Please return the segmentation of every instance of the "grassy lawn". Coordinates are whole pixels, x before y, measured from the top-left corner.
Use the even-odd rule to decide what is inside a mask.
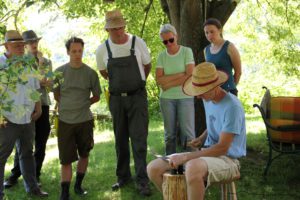
[[[248,154],[246,158],[241,159],[241,179],[236,182],[237,191],[239,199],[248,200],[292,200],[300,199],[299,189],[300,189],[300,160],[300,156],[285,156],[274,161],[269,172],[267,180],[263,179],[262,175],[267,158],[268,148],[264,132],[264,127],[259,117],[247,117],[247,144]],[[161,194],[151,185],[153,193],[152,197],[142,198],[136,191],[134,183],[130,184],[123,189],[116,192],[111,192],[111,185],[116,181],[115,172],[116,159],[115,156],[113,134],[111,130],[111,124],[108,122],[102,122],[97,125],[95,137],[95,146],[90,156],[90,164],[88,169],[88,173],[84,181],[84,186],[88,191],[88,195],[84,197],[79,197],[73,193],[73,182],[71,186],[71,195],[73,200],[81,199],[92,200],[137,200],[141,199],[158,200],[162,199]],[[42,188],[51,195],[46,199],[55,200],[59,199],[60,187],[60,168],[56,143],[56,138],[51,138],[48,142],[46,157],[41,178],[42,184]],[[164,150],[163,133],[163,128],[162,123],[158,120],[151,120],[149,132],[148,148],[158,153],[163,154]],[[18,185],[12,189],[5,190],[7,200],[20,200],[33,199],[25,193],[23,186],[22,179],[20,179]],[[213,186],[207,190],[206,199],[210,200],[219,199],[219,187]],[[11,156],[6,166],[6,175],[8,175],[12,166],[12,162],[13,156]],[[148,157],[148,162],[154,158],[149,152]],[[133,161],[131,160],[132,171],[134,176]]]

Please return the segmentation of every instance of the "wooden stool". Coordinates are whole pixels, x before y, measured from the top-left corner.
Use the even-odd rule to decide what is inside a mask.
[[[187,192],[185,176],[184,174],[182,175],[173,175],[168,172],[163,174],[163,180],[162,188],[163,192],[163,199],[166,200],[187,200]],[[221,200],[227,200],[229,195],[229,200],[237,200],[236,188],[235,185],[234,181],[238,180],[240,178],[240,174],[239,174],[235,177],[234,177],[230,180],[224,181],[222,182],[212,183],[212,185],[220,185],[221,187]],[[229,189],[229,194],[228,192]]]
[[[163,189],[163,199],[166,200],[187,200],[187,196],[186,183],[185,176],[184,174],[178,175],[179,174],[173,175],[168,172],[166,173],[164,173],[163,178],[162,191]]]
[[[230,181],[232,182],[222,183],[220,183],[221,189],[221,200],[227,200],[228,198],[228,188],[229,190],[229,199],[232,200],[237,200],[236,188],[235,185],[234,181]]]
[[[237,200],[236,188],[235,185],[234,181],[238,180],[240,179],[240,175],[239,171],[236,175],[229,180],[213,183],[211,184],[213,185],[218,184],[216,185],[220,185],[221,189],[221,200],[227,200],[229,195],[229,199],[232,200]],[[228,195],[228,191],[229,189],[229,193]]]

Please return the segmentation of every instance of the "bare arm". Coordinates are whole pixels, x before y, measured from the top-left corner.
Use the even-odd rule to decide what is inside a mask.
[[[183,76],[184,76],[185,73],[183,71],[182,73],[178,73],[170,75],[166,75],[164,74],[164,70],[161,68],[157,68],[156,71],[156,81],[158,85],[162,85],[174,80],[175,80]]]
[[[55,89],[57,90],[53,91],[54,95],[54,99],[58,102],[60,101],[60,90],[59,89]]]
[[[228,47],[228,48],[227,52],[231,59],[232,64],[233,64],[234,73],[233,77],[234,75],[234,81],[236,85],[238,84],[242,73],[241,66],[241,62],[240,55],[236,47],[231,43],[230,43]]]
[[[92,96],[90,99],[91,105],[99,101],[100,97],[98,96]]]
[[[185,163],[190,160],[197,158],[206,156],[213,157],[217,157],[219,156],[226,155],[229,148],[233,140],[234,136],[234,134],[232,133],[221,133],[218,143],[208,148],[204,149],[200,151],[188,152],[187,153],[175,154],[171,155],[170,158],[169,164],[173,167],[175,168],[179,166],[178,165]]]
[[[144,66],[145,76],[147,80],[148,75],[150,74],[151,68],[152,66],[150,62],[149,64],[145,65]]]
[[[206,56],[205,47],[203,50],[204,59],[206,62]]]
[[[33,113],[31,115],[31,119],[34,121],[36,121],[41,115],[42,114],[41,101],[39,101],[35,103],[35,105]]]
[[[162,90],[166,90],[172,87],[179,86],[183,84],[187,78],[191,76],[194,66],[194,64],[190,64],[186,65],[186,70],[184,74],[180,77],[171,81],[167,82],[166,84],[162,84],[161,87],[164,89]]]
[[[186,70],[185,72],[169,75],[164,75],[164,73],[163,69],[157,69],[156,74],[158,84],[162,87],[163,90],[166,90],[172,87],[182,85],[187,78],[192,74],[193,69],[195,65],[193,64],[189,64],[187,65],[186,66]],[[159,81],[159,79],[161,80],[163,81]]]
[[[200,136],[194,139],[188,143],[188,146],[195,147],[193,148],[198,148],[202,146],[204,143],[207,137],[207,130],[205,130]]]
[[[108,74],[107,70],[100,70],[100,73],[103,78],[107,80],[108,80]]]

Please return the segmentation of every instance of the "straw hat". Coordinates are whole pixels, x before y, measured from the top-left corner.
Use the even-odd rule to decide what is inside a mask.
[[[18,42],[25,43],[25,42],[19,32],[15,30],[8,30],[6,33],[4,38],[5,42],[1,44],[0,43],[0,47],[2,45],[4,45],[8,43],[14,43]]]
[[[42,37],[37,37],[36,33],[32,30],[29,30],[22,33],[23,40],[24,38],[25,42],[35,41],[39,41]]]
[[[126,24],[126,22],[122,15],[120,10],[111,10],[113,11],[108,11],[105,16],[105,19],[106,23],[104,28],[107,29],[111,28],[115,28],[124,27]]]
[[[216,69],[215,65],[212,63],[206,62],[205,62],[198,64],[194,69],[192,75],[184,82],[183,87],[183,92],[188,95],[191,96],[196,96],[201,95],[207,92],[220,85],[221,85],[228,80],[228,76],[225,72],[217,70]]]

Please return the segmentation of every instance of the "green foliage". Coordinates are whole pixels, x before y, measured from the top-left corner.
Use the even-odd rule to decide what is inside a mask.
[[[54,73],[50,71],[50,68],[42,66],[36,70],[35,68],[36,64],[36,61],[34,57],[30,55],[25,55],[23,56],[14,56],[11,58],[6,60],[6,63],[1,66],[0,67],[0,124],[4,124],[3,112],[8,111],[9,113],[13,109],[18,112],[19,117],[23,116],[24,112],[26,112],[26,109],[18,108],[15,107],[14,102],[10,98],[10,92],[16,92],[16,88],[18,84],[23,84],[23,85],[27,83],[29,78],[36,78],[40,80],[44,78],[52,80],[57,78],[61,82],[63,81],[61,73],[57,72]],[[27,89],[26,94],[29,100],[35,102],[39,101],[41,95],[38,91],[31,89]],[[41,70],[43,71],[43,75],[41,75]]]
[[[4,124],[3,113],[5,111],[11,111],[13,107],[13,102],[10,98],[10,94],[9,93],[10,91],[15,92],[16,90],[17,84],[26,84],[30,75],[32,75],[33,68],[35,61],[33,57],[27,56],[13,56],[12,58],[8,59],[4,65],[0,66],[0,101],[0,117],[1,119],[0,124]],[[36,91],[27,91],[29,96],[35,99],[40,96],[34,92]]]
[[[239,97],[242,101],[247,113],[253,113],[252,104],[260,102],[261,94],[261,87],[264,85],[270,88],[274,94],[285,95],[300,95],[300,88],[294,86],[300,84],[300,55],[300,48],[299,44],[300,38],[300,29],[299,25],[300,17],[300,2],[296,0],[282,1],[274,0],[274,2],[266,0],[247,0],[240,1],[235,11],[226,24],[224,28],[224,37],[234,43],[238,48],[241,55],[243,72],[241,80],[238,86],[239,92]],[[127,22],[127,31],[132,34],[138,35],[144,39],[151,52],[152,62],[152,72],[148,80],[149,108],[150,114],[155,113],[159,110],[158,101],[158,89],[153,78],[158,55],[164,48],[160,40],[158,33],[160,25],[167,22],[167,18],[163,12],[159,0],[115,0],[114,3],[106,3],[102,1],[94,0],[78,0],[75,4],[73,0],[65,0],[57,2],[54,0],[36,0],[34,4],[30,5],[30,9],[35,6],[46,11],[52,10],[61,11],[70,19],[80,18],[89,23],[88,31],[83,31],[85,27],[82,27],[82,33],[83,38],[93,38],[98,45],[107,38],[106,32],[103,28],[105,23],[105,12],[117,8],[121,10],[125,17]],[[2,3],[0,9],[0,19],[7,11],[19,8],[24,0],[13,1],[5,0],[0,0]],[[96,48],[92,42],[86,44],[86,50],[85,61],[91,66],[95,66],[94,52]],[[22,25],[22,20],[17,22]],[[144,21],[146,27],[143,29]],[[74,33],[68,33],[69,36]],[[24,1],[33,2],[31,0]]]
[[[242,43],[242,47],[247,53],[248,60],[256,61],[256,64],[269,70],[270,68],[277,69],[277,73],[284,72],[285,75],[290,76],[294,75],[299,77],[300,57],[300,50],[299,46],[300,32],[299,22],[300,16],[299,8],[300,4],[298,0],[284,1],[276,1],[276,3],[270,4],[268,0],[252,1],[248,0],[241,3],[237,8],[237,15],[232,17],[232,23],[238,26],[232,30],[235,31],[241,31],[241,37],[247,39]],[[253,58],[258,58],[254,60]]]
[[[63,6],[65,15],[70,18],[83,17],[91,18],[94,22],[92,26],[92,34],[98,34],[102,41],[106,39],[106,35],[103,29],[105,22],[105,12],[117,8],[121,10],[126,19],[127,25],[126,29],[130,33],[142,37],[145,41],[151,53],[152,61],[152,72],[147,81],[147,86],[150,114],[156,115],[159,111],[159,89],[156,85],[154,77],[154,72],[156,64],[156,60],[160,51],[164,49],[159,37],[159,28],[161,24],[165,23],[167,19],[160,6],[159,0],[154,0],[152,4],[150,5],[148,0],[138,0],[126,1],[116,0],[115,3],[111,4],[91,0],[87,1],[77,1],[76,5],[72,0],[66,0]],[[146,22],[145,19],[146,13],[145,8],[148,8],[149,5],[150,7]],[[142,27],[145,22],[145,27],[142,33]]]
[[[4,40],[4,36],[6,32],[6,27],[4,25],[0,25],[0,41],[3,41]]]
[[[239,91],[239,96],[247,113],[253,113],[254,109],[252,107],[253,103],[260,103],[263,92],[261,87],[266,86],[270,89],[274,95],[285,95],[300,96],[300,88],[295,86],[300,84],[299,80],[300,58],[300,50],[299,46],[300,34],[299,20],[300,16],[299,8],[300,2],[295,0],[285,1],[280,1],[270,4],[270,1],[264,0],[255,1],[249,0],[247,1],[241,1],[233,14],[229,19],[224,28],[225,34],[225,39],[231,40],[239,49],[241,56],[243,73],[238,87]]]
[[[150,116],[160,116],[159,101],[159,87],[157,86],[155,78],[151,75],[150,74],[147,80],[147,85],[148,103],[148,107]]]

